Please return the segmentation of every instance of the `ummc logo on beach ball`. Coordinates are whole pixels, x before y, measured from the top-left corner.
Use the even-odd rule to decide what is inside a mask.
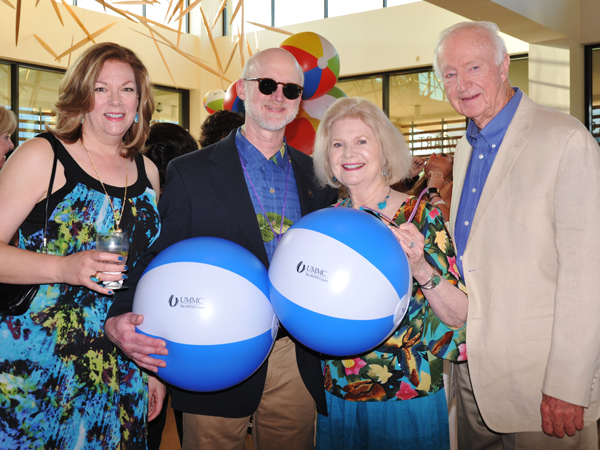
[[[297,221],[283,236],[273,256],[269,270],[270,297],[279,320],[292,336],[311,349],[327,355],[346,356],[364,353],[376,347],[398,327],[406,312],[412,293],[412,277],[407,257],[392,232],[378,219],[362,211],[345,208],[329,208],[309,214]]]
[[[165,356],[154,356],[167,362],[167,368],[159,368],[158,375],[167,382],[183,389],[201,392],[210,392],[228,388],[242,382],[259,368],[271,350],[278,330],[278,322],[268,297],[268,280],[267,269],[251,252],[232,242],[213,237],[199,237],[182,241],[167,248],[156,257],[146,269],[137,286],[134,299],[133,312],[144,315],[144,322],[136,329],[141,333],[165,340],[169,354]],[[235,355],[235,370],[224,370],[216,377],[213,372],[207,369],[207,365],[222,360],[223,355]]]

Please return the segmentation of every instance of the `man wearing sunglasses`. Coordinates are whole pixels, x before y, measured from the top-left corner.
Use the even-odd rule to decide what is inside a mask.
[[[332,204],[337,200],[337,190],[317,188],[314,179],[312,158],[286,145],[284,141],[285,126],[297,116],[304,78],[302,70],[292,55],[284,49],[272,48],[258,53],[247,61],[237,85],[238,96],[245,102],[245,124],[217,143],[172,161],[167,170],[167,180],[159,206],[162,221],[160,237],[145,253],[130,273],[127,283],[129,290],[116,298],[104,327],[110,339],[141,367],[154,371],[165,363],[148,355],[165,354],[164,341],[135,333],[135,327],[143,318],[130,312],[136,284],[147,265],[157,253],[176,242],[193,237],[210,236],[228,239],[246,248],[257,256],[267,267],[283,231],[303,215]],[[250,416],[254,418],[252,436],[255,450],[308,450],[314,447],[315,402],[320,413],[326,413],[320,361],[316,356],[293,342],[284,328],[280,328],[274,348],[267,361],[249,378],[235,387],[216,393],[193,393],[172,387],[172,406],[183,413],[183,449],[222,450],[243,449]],[[219,378],[219,372],[235,370],[236,355],[224,355],[222,361],[206,361],[206,369]]]

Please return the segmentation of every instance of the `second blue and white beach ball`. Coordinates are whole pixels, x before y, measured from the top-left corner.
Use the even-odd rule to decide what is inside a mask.
[[[165,356],[152,355],[167,362],[166,368],[159,368],[158,376],[167,382],[182,389],[199,392],[210,392],[225,389],[240,383],[251,375],[261,366],[273,346],[278,329],[278,322],[268,297],[268,280],[267,269],[252,253],[235,243],[222,239],[210,237],[196,237],[179,242],[167,248],[154,258],[146,269],[137,286],[134,299],[133,312],[144,315],[144,322],[136,329],[141,333],[166,340],[169,354]]]
[[[269,270],[270,294],[272,303],[279,320],[294,338],[315,351],[334,356],[348,356],[361,354],[372,350],[392,334],[404,317],[411,297],[413,280],[406,255],[392,232],[378,219],[362,211],[346,208],[328,208],[308,214],[295,223],[283,236],[273,256]]]

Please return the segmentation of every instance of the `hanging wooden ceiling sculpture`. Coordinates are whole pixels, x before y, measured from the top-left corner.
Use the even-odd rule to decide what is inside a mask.
[[[146,34],[132,28],[132,30],[153,41],[175,87],[177,83],[161,49],[160,45],[172,50],[198,66],[220,78],[222,85],[224,81],[233,82],[225,76],[229,68],[237,50],[239,50],[240,62],[243,67],[245,58],[245,49],[251,57],[252,51],[244,31],[244,0],[238,0],[229,22],[232,25],[238,11],[241,15],[241,31],[238,25],[238,36],[224,69],[212,32],[227,5],[227,0],[222,0],[214,17],[210,24],[200,4],[203,0],[193,0],[189,6],[184,8],[184,0],[140,0],[120,1],[94,0],[103,6],[104,10],[110,10],[132,22],[144,25],[148,30],[150,34]],[[205,62],[179,48],[183,21],[196,8],[200,9],[202,20],[215,57],[217,67],[213,68]],[[112,23],[92,32],[88,30],[78,16],[76,11],[64,0],[60,0],[61,5],[85,34],[85,38],[76,43],[72,42],[70,47],[59,54],[40,36],[33,34],[37,42],[58,62],[66,56],[71,54],[88,43],[95,43],[95,39],[104,33],[108,32],[117,22]],[[121,7],[127,5],[168,5],[164,23],[175,24],[174,28],[138,15]],[[22,18],[21,10],[22,0],[12,0],[15,4],[8,0],[0,0],[0,8],[5,7],[12,8],[15,13],[15,46],[18,46],[19,40],[20,25]],[[57,17],[63,27],[67,27],[60,10],[58,0],[50,0]],[[288,35],[294,34],[278,28],[253,22],[247,22],[264,29]],[[157,30],[159,28],[176,33],[177,37],[176,43],[172,42]],[[256,51],[258,51],[258,38],[256,34]],[[41,0],[36,0],[36,8]]]

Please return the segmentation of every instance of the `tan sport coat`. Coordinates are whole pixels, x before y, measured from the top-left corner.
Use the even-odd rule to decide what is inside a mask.
[[[575,118],[541,106],[524,95],[506,133],[483,190],[463,257],[464,278],[469,294],[467,329],[467,353],[474,394],[484,420],[493,431],[507,433],[541,430],[540,405],[543,393],[587,408],[585,414],[586,426],[599,418],[600,321],[600,149],[590,133]],[[453,237],[465,177],[473,149],[464,136],[456,148],[450,228]]]

